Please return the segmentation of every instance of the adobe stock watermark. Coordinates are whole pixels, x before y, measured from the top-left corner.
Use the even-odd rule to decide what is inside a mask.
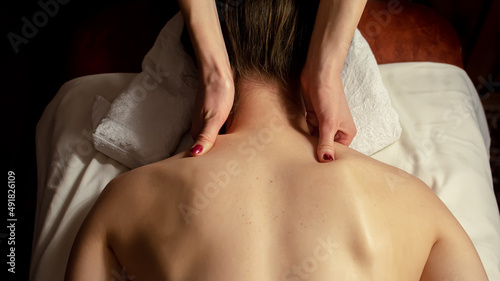
[[[142,79],[140,84],[135,86],[131,90],[130,88],[131,93],[125,101],[129,107],[133,107],[137,105],[137,103],[144,101],[147,97],[149,91],[153,91],[157,89],[163,81],[166,78],[171,74],[168,72],[161,71],[161,65],[156,63],[156,69],[154,69],[149,65],[146,66],[144,71],[146,74]]]
[[[200,214],[202,210],[208,207],[212,199],[218,196],[222,190],[228,186],[232,177],[239,175],[242,171],[240,161],[236,160],[231,160],[226,163],[225,169],[217,172],[211,171],[207,174],[211,181],[204,185],[202,189],[194,188],[194,196],[190,205],[183,203],[178,204],[178,208],[186,224],[190,224],[192,216]],[[256,159],[257,155],[265,149],[266,145],[270,144],[276,135],[285,128],[277,114],[270,119],[268,127],[261,128],[255,135],[251,135],[238,145],[237,150],[239,155],[248,157],[244,160],[249,163]]]
[[[382,28],[387,26],[392,20],[392,16],[400,14],[404,8],[399,0],[391,0],[387,2],[387,9],[381,10],[380,11],[370,10],[369,13],[373,16],[374,20],[367,22],[364,27],[365,34],[371,37],[376,37],[380,33]]]
[[[416,144],[415,149],[411,151],[408,158],[399,163],[395,166],[411,174],[415,166],[422,165],[431,159],[431,156],[438,152],[443,148],[445,143],[454,139],[455,138],[448,133],[458,131],[468,120],[474,120],[472,117],[474,113],[474,102],[472,96],[468,96],[459,101],[454,101],[449,108],[442,113],[443,127],[436,127],[431,131],[429,136],[415,142]],[[395,191],[398,186],[404,186],[404,181],[408,179],[408,176],[402,171],[395,174],[389,173],[385,175],[387,183],[391,191]]]
[[[383,174],[387,186],[391,192],[396,192],[398,188],[407,186],[407,181],[411,179],[411,172],[416,165],[421,165],[427,162],[430,158],[439,148],[440,144],[442,144],[448,139],[442,128],[437,128],[432,130],[430,136],[417,142],[415,149],[410,152],[409,157],[393,166],[397,169],[394,171],[388,171]]]
[[[74,151],[79,156],[83,158],[89,156],[95,152],[93,141],[93,130],[83,129],[82,128],[80,137],[70,144],[66,143],[59,145],[55,154],[56,160],[52,162],[51,167],[53,172],[49,181],[53,185],[57,186],[62,179],[67,168],[71,166],[72,160],[70,157],[74,156]],[[155,69],[148,65],[145,68],[146,75],[143,76],[139,84],[132,88],[130,93],[125,101],[126,107],[133,108],[148,97],[148,91],[155,91],[170,73],[161,71],[160,65],[156,65]]]
[[[394,171],[385,172],[384,175],[385,180],[388,187],[391,192],[396,192],[397,188],[402,187],[400,186],[405,186],[406,182],[406,181],[410,179],[410,174],[407,173],[403,170],[399,169],[398,168]]]
[[[480,83],[476,86],[476,90],[480,96],[484,99],[488,98],[490,94],[495,92],[500,89],[500,81],[493,81],[493,74],[491,73],[486,77],[488,78],[485,78],[481,75],[477,77],[477,78]]]
[[[281,279],[283,281],[295,281],[306,280],[319,269],[320,263],[332,258],[333,254],[336,249],[340,248],[340,243],[333,242],[329,235],[326,240],[319,238],[316,239],[318,245],[313,251],[312,255],[305,258],[297,265],[292,265],[288,271],[284,272]]]
[[[16,55],[19,51],[19,46],[22,44],[28,44],[30,39],[32,39],[38,34],[39,30],[47,25],[49,21],[49,19],[54,17],[58,14],[60,9],[60,5],[68,4],[71,0],[48,0],[44,2],[44,0],[40,0],[38,3],[40,10],[36,11],[32,16],[30,20],[25,16],[21,18],[23,24],[21,28],[21,35],[13,32],[8,32],[7,37]]]

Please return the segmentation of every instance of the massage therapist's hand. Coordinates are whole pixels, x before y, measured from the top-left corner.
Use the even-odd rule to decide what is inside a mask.
[[[191,132],[195,142],[190,151],[192,157],[205,154],[211,149],[221,128],[228,117],[234,101],[234,87],[233,76],[222,33],[217,12],[215,0],[178,0],[179,5],[187,27],[196,56],[198,68],[200,73],[199,86],[193,116]]]
[[[340,74],[317,73],[314,68],[309,67],[303,69],[301,80],[303,98],[306,108],[306,118],[309,130],[311,134],[319,137],[317,152],[318,158],[320,162],[328,162],[335,159],[335,154],[333,142],[337,142],[348,146],[351,142],[357,132],[344,92]]]
[[[232,107],[234,99],[234,83],[232,77],[232,73],[223,74],[217,71],[206,70],[207,73],[201,73],[200,83],[197,94],[192,123],[191,134],[195,140],[195,142],[190,151],[192,156],[201,155],[206,153],[211,149],[220,130],[228,117]]]
[[[320,162],[328,162],[335,159],[334,142],[338,142],[348,146],[357,132],[346,100],[340,75],[353,36],[367,0],[320,0],[318,10],[305,64],[301,74],[301,83],[306,112],[307,123],[311,134],[319,136],[317,155]]]

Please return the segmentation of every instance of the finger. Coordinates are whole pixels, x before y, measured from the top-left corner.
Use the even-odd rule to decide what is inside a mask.
[[[314,112],[309,112],[308,110],[306,117],[306,122],[308,127],[309,133],[313,136],[319,137],[318,136],[319,132],[318,128],[319,124],[317,117]]]
[[[317,126],[313,126],[307,119],[306,122],[306,123],[308,127],[308,130],[311,136],[319,137],[317,136],[319,136],[319,132],[317,128]]]
[[[304,98],[304,102],[306,109],[306,121],[308,128],[310,134],[314,136],[318,136],[318,128],[319,124],[318,119],[314,110],[311,103]]]
[[[349,134],[343,131],[339,130],[335,135],[334,141],[342,144],[346,146],[349,146],[351,143],[354,137],[352,134]]]
[[[354,123],[352,121],[352,124],[347,124],[347,126],[338,129],[338,130],[335,136],[335,141],[344,145],[349,146],[357,133],[357,129]]]
[[[319,137],[318,141],[317,152],[318,158],[320,162],[330,162],[335,160],[334,140],[337,132],[337,126],[335,126],[333,122],[328,120],[324,120],[319,127]]]
[[[195,144],[191,147],[190,152],[191,156],[200,156],[205,154],[210,151],[214,144],[217,136],[224,122],[222,118],[219,118],[215,116],[209,116],[205,121],[202,130],[201,128],[201,133],[196,136]]]
[[[201,131],[203,127],[202,125],[203,123],[203,118],[198,113],[198,116],[193,116],[190,132],[192,138],[196,140]]]

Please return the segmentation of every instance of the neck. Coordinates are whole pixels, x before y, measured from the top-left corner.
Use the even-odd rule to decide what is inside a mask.
[[[234,112],[228,121],[228,126],[227,133],[246,132],[250,132],[267,128],[278,130],[285,129],[294,130],[307,134],[308,132],[306,121],[304,115],[304,111],[302,103],[293,102],[289,97],[292,97],[285,89],[276,83],[269,83],[255,82],[255,80],[242,80],[237,83],[236,89],[238,98],[236,107]]]

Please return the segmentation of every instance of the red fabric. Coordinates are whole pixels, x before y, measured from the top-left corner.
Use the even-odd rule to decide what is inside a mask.
[[[369,43],[379,64],[416,61],[427,61],[447,63],[463,68],[460,43],[457,35],[452,26],[445,19],[441,17],[433,10],[424,6],[409,2],[392,0],[390,1],[372,1],[368,2],[359,24],[358,28]]]

